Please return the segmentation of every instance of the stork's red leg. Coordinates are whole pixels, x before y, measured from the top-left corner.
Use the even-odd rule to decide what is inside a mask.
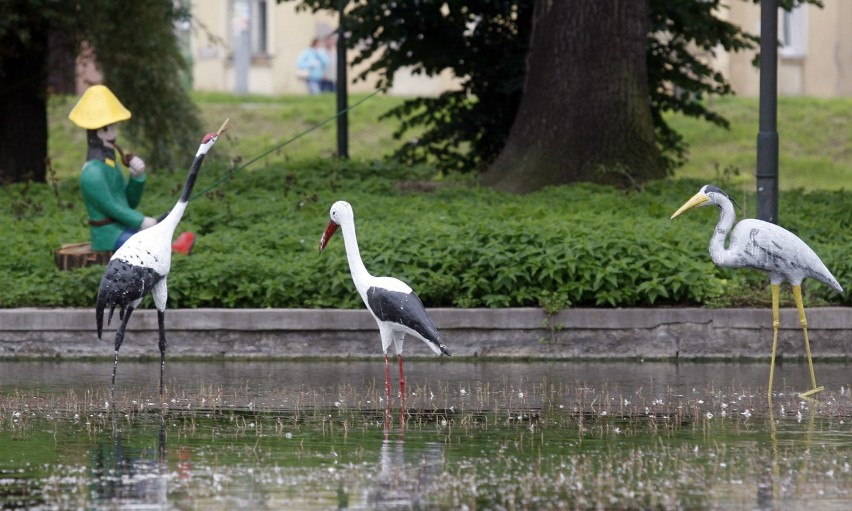
[[[406,396],[405,387],[405,380],[403,366],[403,358],[401,354],[398,354],[399,364],[399,372],[400,378],[399,382],[400,386],[401,404],[402,409],[406,408],[405,407],[405,394]]]

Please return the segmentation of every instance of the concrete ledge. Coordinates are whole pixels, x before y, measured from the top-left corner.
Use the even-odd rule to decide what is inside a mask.
[[[771,350],[772,324],[770,309],[649,308],[645,309],[567,309],[550,316],[539,308],[516,308],[508,309],[430,309],[431,316],[454,355],[466,357],[503,357],[563,359],[591,358],[704,359],[767,358]],[[168,357],[298,358],[305,357],[368,357],[382,354],[377,327],[367,310],[305,309],[184,309],[166,311]],[[101,341],[96,338],[94,309],[0,308],[0,358],[54,358],[112,357],[113,333],[118,321],[117,315]],[[852,308],[830,307],[806,310],[813,357],[819,359],[848,360],[852,333]],[[133,314],[121,353],[123,357],[158,356],[157,318],[155,310],[138,310]],[[796,309],[782,309],[778,356],[799,358],[804,356],[804,343]],[[420,341],[408,340],[405,354],[410,357],[434,356]]]

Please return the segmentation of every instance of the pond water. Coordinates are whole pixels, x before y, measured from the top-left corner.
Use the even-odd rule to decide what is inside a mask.
[[[852,501],[852,380],[847,364],[816,362],[816,376],[827,389],[811,401],[797,397],[810,380],[806,365],[787,362],[776,369],[775,396],[770,407],[765,396],[768,364],[597,362],[462,362],[406,361],[406,408],[400,407],[396,366],[391,367],[393,390],[389,415],[382,361],[322,362],[168,362],[166,395],[158,396],[158,362],[120,361],[114,397],[110,392],[111,362],[0,362],[0,503],[3,509],[580,509],[588,508],[851,509]]]

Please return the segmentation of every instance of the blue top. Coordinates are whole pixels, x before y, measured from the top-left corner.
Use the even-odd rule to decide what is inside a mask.
[[[308,71],[307,80],[318,81],[323,79],[326,67],[330,64],[328,57],[324,52],[312,47],[310,47],[302,51],[297,60],[296,66],[299,70],[304,69]]]

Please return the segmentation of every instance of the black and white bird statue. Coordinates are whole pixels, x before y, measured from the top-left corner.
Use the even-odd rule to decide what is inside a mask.
[[[134,234],[111,257],[101,281],[96,302],[96,318],[98,339],[102,337],[104,309],[109,308],[108,325],[111,321],[115,307],[119,307],[121,323],[115,334],[115,356],[112,377],[112,390],[114,391],[119,350],[124,340],[125,330],[132,313],[146,295],[150,292],[158,312],[159,346],[161,358],[159,392],[163,394],[163,378],[166,343],[164,317],[167,300],[167,279],[170,269],[172,250],[172,238],[176,228],[184,213],[203,160],[218,138],[228,127],[227,119],[219,130],[204,137],[193,161],[181,195],[177,203],[165,217],[155,225]]]
[[[773,341],[768,390],[768,397],[771,402],[779,323],[779,306],[780,284],[787,281],[791,285],[803,330],[806,351],[813,388],[799,395],[806,397],[825,389],[817,386],[813,366],[800,284],[807,277],[813,278],[842,293],[842,288],[814,251],[793,233],[775,224],[756,219],[745,219],[734,225],[735,213],[731,198],[723,191],[714,185],[706,185],[672,215],[672,219],[691,208],[715,205],[720,209],[720,217],[710,242],[710,255],[714,263],[720,267],[739,268],[743,267],[761,270],[770,276],[773,322]],[[726,249],[726,240],[730,231],[730,243]]]
[[[377,277],[370,274],[365,267],[360,255],[359,247],[357,242],[353,210],[350,204],[344,201],[338,201],[330,208],[330,220],[322,236],[319,247],[320,251],[324,249],[334,233],[341,227],[351,275],[356,288],[368,309],[376,321],[379,328],[385,360],[386,390],[389,407],[390,399],[390,372],[388,358],[388,350],[393,343],[399,361],[400,389],[404,407],[405,389],[402,354],[405,335],[409,334],[420,339],[436,354],[450,355],[438,331],[428,316],[420,299],[406,283],[391,277]]]

